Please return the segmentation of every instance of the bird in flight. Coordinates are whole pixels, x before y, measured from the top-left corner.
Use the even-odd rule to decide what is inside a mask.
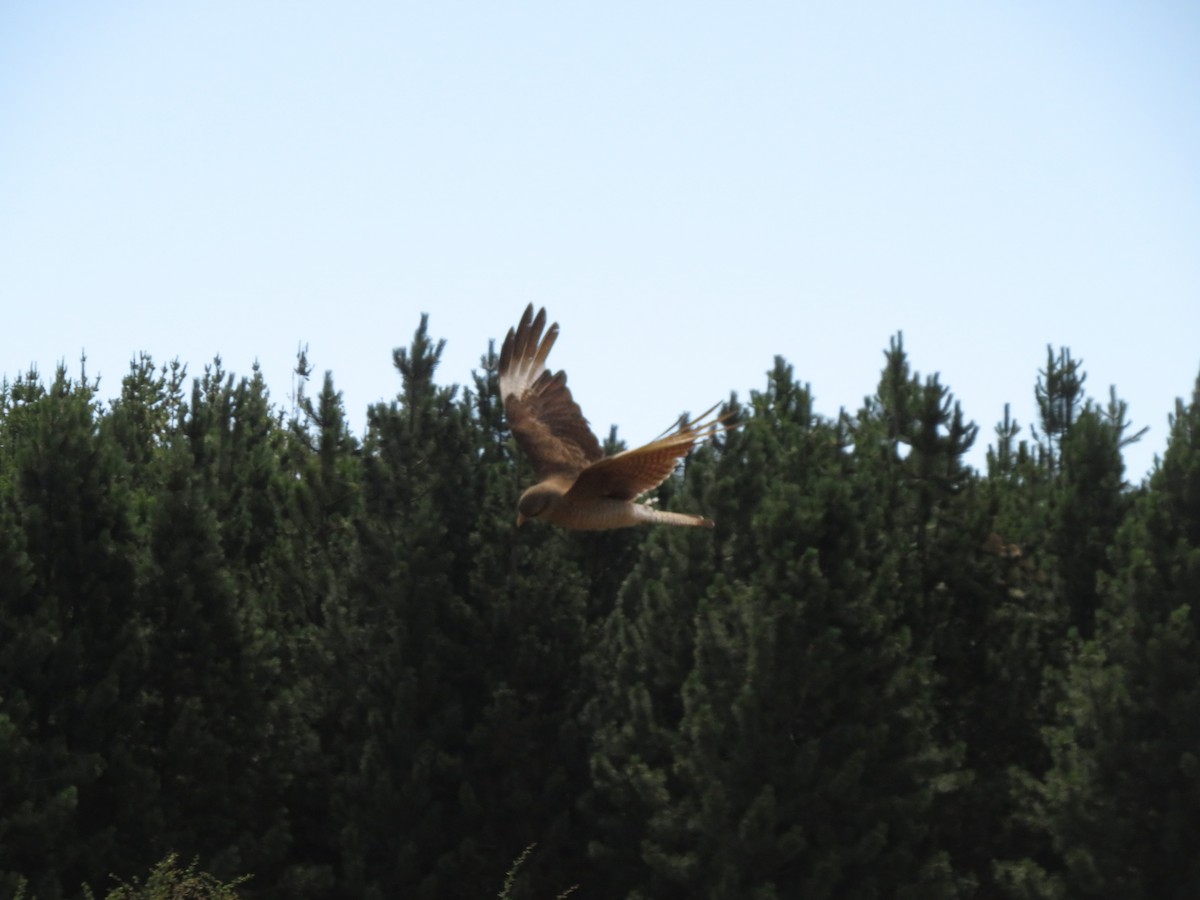
[[[530,303],[516,328],[509,330],[500,353],[499,384],[509,426],[521,450],[529,457],[540,481],[523,492],[518,503],[517,525],[533,518],[569,529],[601,530],[651,523],[687,526],[713,527],[713,521],[702,516],[665,511],[635,502],[636,498],[661,484],[696,445],[729,427],[713,408],[696,418],[685,420],[667,434],[643,446],[606,456],[566,385],[566,372],[551,373],[544,364],[558,336],[557,322],[546,329],[546,310],[540,309],[535,317]]]

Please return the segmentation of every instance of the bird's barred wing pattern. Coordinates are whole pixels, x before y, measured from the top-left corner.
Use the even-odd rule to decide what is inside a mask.
[[[545,329],[546,312],[542,308],[535,317],[530,303],[516,328],[509,330],[501,351],[499,369],[500,390],[510,428],[523,452],[529,457],[539,478],[555,475],[573,475],[603,457],[602,449],[566,385],[566,372],[551,374],[544,364],[558,336],[557,323]]]
[[[724,417],[715,414],[719,407],[715,406],[705,413],[681,424],[668,434],[641,447],[624,451],[591,464],[581,472],[566,496],[568,500],[582,500],[602,497],[629,501],[658,486],[673,473],[679,462],[698,444],[729,428]]]

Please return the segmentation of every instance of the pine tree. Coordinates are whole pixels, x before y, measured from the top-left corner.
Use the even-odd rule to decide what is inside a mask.
[[[352,589],[353,605],[340,654],[343,682],[335,688],[340,738],[334,745],[341,767],[334,786],[333,811],[345,891],[361,896],[433,896],[445,888],[449,873],[441,868],[459,840],[457,816],[468,722],[480,700],[476,614],[463,599],[470,580],[469,535],[477,511],[473,494],[474,452],[469,416],[451,388],[438,387],[432,379],[443,347],[430,341],[424,316],[409,349],[398,349],[393,358],[403,381],[399,400],[371,407],[362,455],[364,512],[357,529],[362,562]]]
[[[20,727],[11,748],[25,767],[21,786],[4,803],[5,829],[14,837],[0,870],[24,872],[38,896],[54,898],[86,881],[103,879],[118,858],[137,864],[146,827],[147,775],[128,750],[137,742],[136,698],[143,682],[132,531],[127,512],[125,471],[118,451],[97,426],[96,388],[83,377],[73,382],[61,366],[47,388],[33,374],[10,387],[5,400],[3,444],[8,570],[5,580],[15,591],[3,603],[4,630],[0,635],[0,676],[8,725]]]
[[[1040,444],[1052,471],[1057,471],[1061,464],[1063,442],[1074,424],[1085,398],[1083,387],[1087,377],[1082,368],[1082,360],[1073,359],[1068,348],[1060,348],[1056,357],[1052,346],[1047,346],[1047,368],[1041,371],[1035,390],[1042,428]]]
[[[122,379],[120,395],[114,399],[102,425],[111,431],[129,466],[129,474],[136,488],[146,489],[145,480],[160,472],[161,467],[156,464],[156,457],[165,445],[169,435],[179,427],[184,407],[183,387],[187,369],[177,360],[159,368],[147,354],[141,354],[131,363],[129,373]]]
[[[1040,814],[1061,862],[1061,872],[1025,863],[1007,871],[1013,885],[1031,895],[1058,897],[1185,898],[1200,892],[1200,869],[1193,850],[1200,838],[1200,660],[1196,598],[1200,595],[1200,380],[1189,405],[1178,403],[1166,453],[1115,546],[1116,575],[1100,580],[1104,604],[1093,639],[1079,643],[1060,700],[1060,725],[1047,733],[1054,764],[1039,790]]]
[[[572,550],[578,536],[534,525],[521,529],[514,528],[515,505],[527,464],[517,452],[501,412],[495,354],[491,350],[464,401],[473,407],[477,446],[476,483],[479,513],[470,535],[470,603],[479,618],[482,641],[478,654],[483,704],[470,724],[460,808],[462,839],[455,854],[461,875],[454,889],[481,894],[493,891],[497,876],[527,846],[536,842],[538,850],[522,869],[518,881],[528,896],[551,895],[582,879],[586,840],[574,804],[586,778],[585,737],[576,718],[581,697],[581,663],[586,639],[587,582]]]
[[[186,444],[177,443],[166,458],[163,488],[150,521],[149,573],[143,594],[150,633],[149,680],[145,711],[150,753],[158,775],[161,808],[160,835],[154,849],[158,855],[177,848],[204,856],[204,864],[224,873],[242,870],[239,832],[251,819],[246,792],[248,730],[260,712],[245,666],[252,665],[238,621],[236,588],[220,545],[220,524],[205,495],[203,478],[193,471],[193,458]]]
[[[1099,573],[1112,574],[1106,554],[1129,507],[1121,449],[1145,432],[1127,436],[1126,408],[1113,391],[1107,412],[1084,395],[1083,386],[1086,380],[1081,360],[1074,359],[1065,347],[1056,355],[1048,348],[1047,369],[1041,372],[1036,389],[1041,421],[1041,451],[1053,478],[1054,489],[1050,492],[1048,506],[1048,551],[1054,556],[1060,591],[1066,605],[1067,623],[1086,638],[1091,635],[1099,600],[1095,581]]]
[[[55,845],[66,832],[75,794],[70,786],[56,793],[29,778],[39,752],[35,730],[37,714],[18,675],[32,661],[44,656],[46,644],[52,639],[44,623],[37,622],[32,565],[24,548],[23,533],[17,528],[12,466],[14,462],[10,418],[13,400],[9,383],[0,384],[0,684],[0,768],[0,895],[15,896],[23,879],[32,875],[45,893],[50,893],[52,872],[47,870],[46,849]],[[25,379],[17,383],[16,405],[21,405]]]
[[[600,697],[608,697],[608,726],[599,730],[593,766],[598,794],[625,817],[606,826],[608,835],[629,835],[603,843],[606,859],[627,876],[608,893],[633,897],[718,897],[944,895],[950,886],[944,861],[931,845],[923,820],[947,763],[932,741],[933,717],[927,663],[911,652],[911,633],[900,617],[895,566],[877,552],[877,496],[847,453],[844,426],[815,418],[807,390],[793,382],[790,368],[778,360],[766,392],[753,398],[755,414],[722,448],[736,484],[723,484],[719,462],[707,496],[745,499],[730,524],[747,523],[722,540],[720,521],[714,535],[654,535],[643,564],[650,576],[625,612],[612,622],[620,668]],[[660,563],[692,556],[685,543],[713,541],[696,583],[686,568],[647,566],[659,541],[675,550]],[[748,549],[750,558],[729,552],[733,544]]]
[[[201,855],[208,869],[226,878],[248,869],[270,884],[283,864],[291,837],[283,802],[296,748],[306,739],[284,685],[282,644],[290,635],[268,564],[278,546],[280,528],[279,455],[283,437],[260,374],[238,381],[223,371],[218,360],[194,383],[190,401],[156,417],[158,449],[145,464],[156,474],[141,479],[157,486],[146,522],[146,560],[141,593],[149,647],[150,681],[145,693],[146,751],[160,784],[160,826],[152,843],[159,856],[171,849]]]
[[[1107,553],[1129,508],[1129,498],[1124,492],[1124,468],[1120,452],[1120,432],[1106,421],[1099,410],[1088,404],[1063,440],[1061,467],[1052,532],[1052,546],[1058,560],[1062,589],[1067,604],[1068,624],[1086,638],[1092,635],[1099,600],[1097,576],[1113,574]]]
[[[652,820],[670,800],[672,767],[680,746],[677,730],[683,714],[682,687],[693,664],[693,622],[700,599],[728,552],[717,550],[709,532],[687,529],[659,529],[645,535],[631,572],[611,563],[612,556],[595,555],[623,574],[615,595],[591,608],[607,612],[592,624],[591,648],[585,662],[590,695],[583,710],[590,746],[590,786],[580,798],[580,806],[591,825],[589,888],[613,897],[652,883],[655,877],[646,852]],[[717,517],[716,534],[725,536],[735,523],[726,519],[737,505],[727,492],[721,504],[712,494],[718,483],[711,473],[724,457],[704,446],[685,460],[686,478],[667,481],[656,498],[667,505],[677,496],[691,509],[701,508]],[[618,560],[627,559],[632,547],[606,542],[603,549],[616,550]],[[586,539],[579,544],[592,552],[600,543]]]
[[[996,562],[984,552],[989,526],[978,479],[964,459],[978,433],[936,374],[924,379],[910,370],[900,337],[892,341],[875,401],[859,415],[855,429],[856,447],[873,494],[888,498],[879,508],[878,528],[897,581],[896,602],[913,637],[912,654],[932,667],[932,701],[936,712],[935,743],[950,771],[942,773],[930,812],[933,845],[948,853],[960,891],[969,896],[988,878],[993,845],[1004,836],[1011,813],[1005,777],[1012,760],[1004,740],[997,741],[997,711],[988,705],[997,689],[997,648],[1002,648],[1007,631],[999,625],[998,611],[1007,599],[994,571]],[[1016,429],[1008,422],[1003,436],[1010,442]],[[1011,455],[1011,443],[1004,444],[1004,452]]]
[[[360,448],[347,426],[341,395],[327,371],[315,403],[300,391],[282,464],[288,476],[283,491],[284,519],[280,551],[272,557],[272,571],[280,598],[281,627],[287,638],[282,647],[283,699],[303,715],[305,727],[297,742],[287,800],[293,839],[290,868],[280,879],[287,896],[331,896],[337,879],[337,842],[330,825],[335,819],[332,803],[338,767],[343,755],[342,706],[353,689],[351,680],[359,670],[351,654],[358,651],[358,624],[352,585],[361,581],[357,527],[363,511]]]

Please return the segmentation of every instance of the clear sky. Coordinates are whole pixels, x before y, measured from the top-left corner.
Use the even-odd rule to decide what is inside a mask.
[[[279,405],[287,406],[296,346],[306,342],[317,370],[331,369],[359,434],[367,405],[399,389],[390,351],[408,343],[423,310],[447,345],[439,380],[466,384],[491,338],[500,339],[528,302],[546,306],[563,331],[550,363],[567,369],[576,397],[600,434],[615,422],[629,442],[653,438],[681,412],[762,387],[776,353],[790,361],[829,416],[874,390],[890,335],[902,330],[915,369],[940,375],[982,430],[977,463],[1007,400],[1023,425],[1034,419],[1033,387],[1050,343],[1083,358],[1092,395],[1104,399],[1113,383],[1149,436],[1126,457],[1135,481],[1163,447],[1174,398],[1189,395],[1200,367],[1200,6],[1192,2],[632,3],[95,2],[6,0],[0,7],[0,365],[10,378],[33,364],[48,378],[61,359],[77,374],[81,351],[111,397],[137,351],[186,362],[196,374],[218,352],[229,370],[245,375],[258,359]]]

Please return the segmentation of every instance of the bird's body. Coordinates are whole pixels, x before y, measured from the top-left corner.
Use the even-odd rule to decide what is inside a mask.
[[[606,456],[567,388],[565,372],[551,374],[544,363],[558,335],[556,323],[545,329],[545,309],[534,315],[530,304],[517,327],[509,331],[501,352],[499,372],[501,394],[513,436],[532,462],[540,480],[522,494],[518,504],[518,525],[532,518],[570,529],[601,530],[651,523],[711,527],[714,522],[702,516],[664,511],[635,502],[637,497],[661,484],[695,445],[724,429],[721,418],[713,415],[716,407],[644,446]]]
[[[569,529],[584,530],[602,530],[646,524],[667,524],[711,527],[714,523],[705,517],[661,510],[631,501],[608,497],[598,497],[579,502],[571,496],[572,481],[565,479],[552,477],[526,490],[518,504],[518,525],[533,518]],[[522,509],[530,509],[530,514],[523,513]]]

